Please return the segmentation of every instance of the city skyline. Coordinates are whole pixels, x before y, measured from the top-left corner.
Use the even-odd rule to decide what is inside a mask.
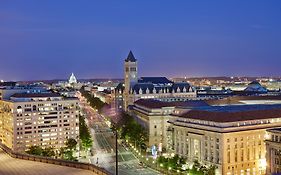
[[[281,13],[281,3],[277,1],[267,1],[227,2],[223,1],[201,2],[182,1],[173,4],[163,0],[161,4],[156,2],[128,2],[118,3],[113,1],[109,3],[89,1],[81,3],[69,2],[68,3],[51,1],[45,2],[28,1],[15,3],[3,1],[0,8],[0,55],[1,59],[0,70],[0,80],[42,80],[66,78],[73,72],[78,79],[89,78],[122,78],[124,73],[122,63],[131,49],[139,63],[141,76],[193,77],[200,76],[279,76],[281,72],[279,68],[281,53],[279,47],[281,43],[281,25],[280,21]]]

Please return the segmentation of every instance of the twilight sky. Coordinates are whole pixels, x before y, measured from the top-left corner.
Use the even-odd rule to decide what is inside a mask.
[[[281,76],[281,0],[200,0],[181,0],[173,1],[157,0],[153,1],[149,0],[134,1],[130,0],[113,1],[83,0],[50,0],[46,1],[30,0],[0,0],[0,79],[9,80],[26,80],[45,79],[68,78],[73,71],[77,78],[123,78],[123,61],[131,49],[139,62],[139,76],[146,76],[219,76],[223,75],[232,76],[240,75],[255,76]]]

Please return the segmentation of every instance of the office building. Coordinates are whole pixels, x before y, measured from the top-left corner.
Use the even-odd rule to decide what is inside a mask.
[[[79,106],[77,98],[65,98],[57,94],[51,93],[17,93],[12,95],[11,95],[9,99],[2,99],[0,102],[0,138],[1,142],[15,151],[22,152],[26,150],[29,146],[36,145],[44,147],[53,147],[57,149],[64,146],[65,142],[68,138],[73,138],[77,140],[79,135]]]
[[[171,145],[173,151],[172,152],[181,156],[185,157],[190,164],[195,160],[207,165],[212,164],[218,166],[217,173],[229,175],[234,174],[265,174],[266,166],[266,159],[265,154],[266,150],[265,145],[266,130],[270,128],[281,127],[281,104],[261,105],[243,105],[221,106],[213,106],[193,109],[186,112],[175,109],[172,115],[176,118],[169,120],[170,126],[168,137],[173,138]]]

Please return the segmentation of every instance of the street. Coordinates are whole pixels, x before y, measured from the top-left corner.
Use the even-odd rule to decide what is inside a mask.
[[[114,174],[115,174],[115,136],[108,125],[106,119],[81,98],[80,99],[81,106],[86,116],[87,122],[90,127],[91,132],[93,139],[93,143],[92,156],[89,157],[90,163],[95,164],[106,169]],[[130,174],[139,175],[154,175],[161,174],[156,171],[150,168],[141,166],[137,158],[129,149],[125,147],[125,145],[118,143],[118,166],[119,174],[124,175],[132,175]]]

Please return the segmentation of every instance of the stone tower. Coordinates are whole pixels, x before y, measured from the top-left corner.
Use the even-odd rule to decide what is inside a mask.
[[[124,81],[125,86],[124,93],[124,107],[126,111],[127,109],[129,98],[129,93],[131,88],[134,84],[138,82],[137,69],[137,61],[134,56],[132,52],[130,51],[126,59],[125,58],[124,71],[124,76],[125,74]]]

